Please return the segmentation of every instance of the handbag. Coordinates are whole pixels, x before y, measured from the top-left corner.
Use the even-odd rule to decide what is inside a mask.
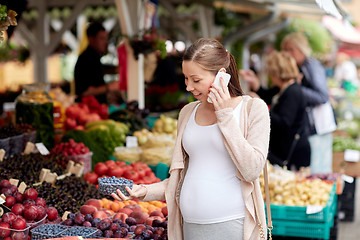
[[[269,233],[268,238],[268,239],[272,240],[272,231],[273,229],[271,217],[270,200],[269,188],[268,181],[267,162],[266,160],[265,165],[263,171],[264,182],[265,196],[266,207],[267,215],[267,229]],[[259,216],[258,213],[258,207],[256,203],[256,198],[255,200],[253,193],[252,196],[254,202],[255,212],[257,219],[259,229],[260,237],[261,240],[265,240],[266,235],[261,225],[261,221]],[[249,115],[253,100],[252,98],[248,101],[247,106],[247,114]]]
[[[334,114],[333,109],[329,101],[325,102],[327,103],[317,105],[311,109],[311,111],[307,112],[312,114],[309,116],[310,124],[313,122],[313,126],[315,126],[316,133],[320,135],[328,133],[335,131],[337,127],[336,120]]]

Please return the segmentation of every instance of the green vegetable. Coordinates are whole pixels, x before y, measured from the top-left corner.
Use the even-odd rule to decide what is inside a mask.
[[[0,4],[0,21],[5,21],[7,16],[7,6],[3,5]]]

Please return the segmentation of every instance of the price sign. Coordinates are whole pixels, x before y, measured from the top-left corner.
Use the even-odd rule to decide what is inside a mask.
[[[318,205],[308,205],[306,209],[306,214],[314,214],[322,211],[323,209],[323,207]]]
[[[358,162],[360,158],[360,152],[356,150],[348,149],[346,149],[344,153],[344,160],[350,162]]]
[[[138,142],[137,137],[133,136],[127,136],[126,139],[126,147],[138,147]]]
[[[40,153],[40,154],[44,155],[48,155],[50,153],[43,143],[36,143],[35,145],[38,150]]]
[[[351,183],[349,184],[353,183],[354,179],[353,177],[345,175],[344,173],[342,176],[341,174],[341,178],[346,182]]]

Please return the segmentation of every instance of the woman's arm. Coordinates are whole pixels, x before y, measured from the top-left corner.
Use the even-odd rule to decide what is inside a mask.
[[[247,117],[246,136],[244,136],[244,130],[240,128],[235,118],[233,117],[232,108],[227,108],[216,111],[219,127],[224,137],[230,156],[232,157],[237,168],[244,180],[249,182],[253,181],[259,177],[263,169],[267,156],[269,143],[270,127],[270,120],[268,108],[264,101],[260,99],[254,98],[249,114]],[[241,117],[240,120],[241,121],[246,117]]]

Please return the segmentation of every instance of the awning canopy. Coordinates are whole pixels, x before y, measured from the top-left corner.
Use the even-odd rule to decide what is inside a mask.
[[[330,31],[335,38],[343,42],[355,44],[360,44],[360,29],[353,26],[345,19],[338,19],[334,17],[330,16],[324,16],[322,20],[323,25]]]

